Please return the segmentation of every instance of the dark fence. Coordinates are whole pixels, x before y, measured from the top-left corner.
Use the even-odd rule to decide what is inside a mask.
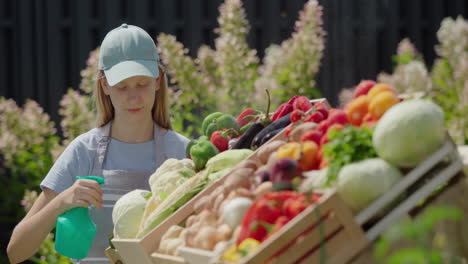
[[[144,28],[154,37],[159,31],[173,34],[189,48],[192,56],[203,42],[213,46],[214,30],[217,26],[218,7],[222,0],[79,0],[0,0],[0,96],[14,99],[21,105],[27,97],[36,100],[52,115],[53,120],[58,121],[58,103],[68,87],[78,88],[80,80],[80,70],[84,68],[88,53],[100,43],[106,32],[124,22],[135,24]],[[468,15],[468,4],[467,0],[322,0],[327,43],[318,82],[319,87],[323,94],[334,103],[341,88],[350,87],[363,78],[374,78],[382,70],[390,71],[392,67],[391,57],[395,52],[398,42],[405,37],[409,37],[423,54],[429,64],[433,62],[436,33],[442,19],[447,16]],[[244,0],[248,18],[252,28],[247,42],[263,56],[264,49],[272,43],[279,43],[290,36],[299,10],[303,8],[304,0]]]

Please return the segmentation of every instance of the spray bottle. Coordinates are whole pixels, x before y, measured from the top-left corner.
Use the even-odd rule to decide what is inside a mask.
[[[76,260],[82,259],[86,257],[96,234],[96,226],[89,217],[89,209],[82,207],[76,207],[71,210],[61,215],[57,218],[55,244],[55,250],[60,254]],[[100,184],[104,184],[105,180],[101,177],[91,176],[86,176],[82,177],[77,177],[77,179],[88,179],[96,181]]]

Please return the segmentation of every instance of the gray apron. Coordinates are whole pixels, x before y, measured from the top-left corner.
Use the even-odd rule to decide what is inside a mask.
[[[109,236],[113,233],[112,210],[117,200],[123,195],[133,190],[138,189],[150,190],[148,179],[153,172],[149,171],[137,171],[111,170],[104,170],[103,167],[105,160],[110,139],[110,132],[111,122],[98,129],[101,131],[102,136],[99,141],[96,157],[94,161],[92,173],[93,176],[100,176],[105,178],[105,184],[101,185],[103,196],[103,209],[99,210],[94,207],[90,207],[90,217],[97,227],[97,231],[90,250],[86,259],[82,259],[79,263],[86,264],[91,264],[111,263],[105,255],[104,251],[109,245]],[[167,131],[161,129],[155,122],[154,129],[154,161],[156,169],[168,158],[164,146],[164,137]]]

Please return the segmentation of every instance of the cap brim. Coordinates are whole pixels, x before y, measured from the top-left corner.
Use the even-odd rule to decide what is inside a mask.
[[[107,81],[110,86],[113,86],[122,81],[128,78],[136,76],[144,76],[156,78],[160,75],[159,74],[158,65],[156,61],[152,60],[135,60],[131,61],[124,61],[117,64],[108,70],[104,70]]]

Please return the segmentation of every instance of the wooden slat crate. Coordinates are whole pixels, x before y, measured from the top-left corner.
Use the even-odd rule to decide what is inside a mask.
[[[439,195],[431,199],[425,204],[418,208],[412,210],[406,217],[414,218],[418,216],[426,209],[430,206],[446,206],[459,208],[465,215],[461,218],[465,220],[468,215],[468,201],[466,198],[468,194],[468,185],[467,178],[463,172],[460,172]],[[448,238],[445,242],[444,251],[448,253],[468,259],[468,224],[464,220],[454,222],[452,221],[439,223],[434,229],[434,234],[437,233],[442,234]],[[367,248],[360,253],[350,264],[375,264],[379,263],[378,260],[373,259],[373,255],[375,248],[373,244],[370,244]],[[401,249],[399,242],[395,242],[391,251]],[[411,246],[418,246],[416,245],[404,245],[404,247]]]
[[[122,258],[120,256],[117,250],[109,247],[105,251],[105,253],[107,257],[111,262],[113,264],[123,264]]]
[[[426,200],[439,187],[449,182],[458,173],[462,171],[463,165],[455,145],[448,134],[445,143],[439,150],[434,153],[415,168],[405,175],[402,180],[392,187],[390,191],[386,193],[357,215],[355,219],[358,224],[362,226],[375,217],[392,203],[396,199],[402,195],[407,195],[405,199],[395,206],[382,218],[375,224],[370,227],[366,232],[366,237],[371,241],[373,241],[394,222],[404,215],[408,214],[411,210],[418,206],[420,202]]]

